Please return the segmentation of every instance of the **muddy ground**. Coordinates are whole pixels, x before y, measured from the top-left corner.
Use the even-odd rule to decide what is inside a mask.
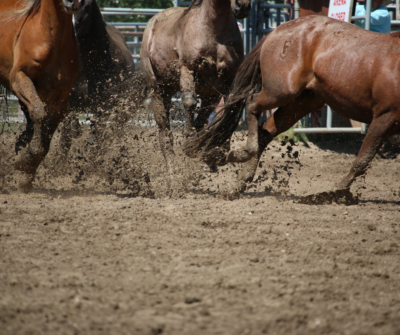
[[[26,195],[15,192],[15,175],[12,168],[14,132],[5,133],[0,138],[2,184],[0,198],[0,334],[395,334],[400,335],[400,156],[386,155],[376,157],[365,179],[357,180],[351,190],[360,202],[356,205],[347,206],[338,204],[310,205],[298,203],[299,197],[331,189],[347,173],[360,146],[360,141],[304,143],[273,142],[263,157],[253,185],[240,199],[229,201],[219,197],[217,193],[233,185],[239,165],[221,168],[215,173],[205,172],[203,163],[185,158],[177,149],[180,190],[169,198],[163,159],[158,150],[156,130],[132,127],[119,134],[112,129],[101,148],[86,144],[90,136],[86,129],[65,158],[58,155],[58,133],[53,140],[50,153],[39,169],[33,191]],[[246,133],[237,132],[233,145],[238,145]],[[182,142],[181,133],[175,132],[176,142]],[[292,154],[299,151],[298,159]]]

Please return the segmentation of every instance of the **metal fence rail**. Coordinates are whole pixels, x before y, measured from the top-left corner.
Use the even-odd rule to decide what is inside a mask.
[[[292,130],[296,133],[315,133],[313,134],[320,133],[358,133],[365,134],[367,129],[366,124],[362,124],[362,126],[360,127],[332,127],[332,123],[333,115],[332,110],[328,105],[327,107],[326,127],[315,127],[299,128],[295,128]]]

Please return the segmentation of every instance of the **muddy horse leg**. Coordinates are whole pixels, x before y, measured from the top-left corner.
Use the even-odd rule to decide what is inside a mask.
[[[184,66],[183,65],[181,69],[180,82],[180,87],[182,94],[182,102],[185,110],[186,118],[186,123],[184,131],[184,135],[188,136],[192,135],[195,130],[194,113],[196,108],[197,102],[195,91],[193,71],[191,71]]]
[[[262,103],[260,103],[260,93],[250,96],[246,101],[247,112],[248,134],[247,141],[245,147],[231,151],[227,158],[227,163],[242,162],[246,162],[256,155],[258,151],[259,144],[258,133],[258,124],[259,118],[264,109]]]
[[[175,156],[173,148],[173,135],[170,129],[169,110],[170,105],[171,101],[171,95],[168,94],[163,96],[162,97],[158,90],[155,90],[151,98],[152,104],[152,109],[154,114],[155,120],[158,126],[159,130],[159,138],[160,148],[165,160],[166,165],[169,176],[168,181],[168,188],[171,188],[175,178],[174,177],[175,171],[174,166],[174,162]]]
[[[389,112],[374,119],[370,125],[362,146],[348,174],[337,186],[337,190],[344,190],[349,189],[354,180],[365,173],[368,168],[370,163],[379,149],[387,138],[400,132],[400,116],[394,112]]]
[[[27,121],[26,129],[21,133],[15,145],[15,151],[17,155],[21,149],[27,146],[27,145],[31,140],[34,132],[33,123],[32,119],[30,118],[28,110],[25,104],[21,101],[19,103]]]
[[[286,105],[281,107],[273,114],[260,126],[258,124],[258,118],[262,111],[269,107],[262,104],[256,104],[252,101],[256,99],[247,102],[248,114],[248,121],[250,116],[248,141],[243,153],[236,153],[236,157],[242,158],[246,158],[247,160],[238,176],[238,183],[236,188],[239,192],[243,192],[246,187],[246,183],[252,182],[255,174],[260,157],[267,146],[274,138],[291,127],[300,119],[309,113],[322,107],[324,103],[318,98],[314,96],[313,92],[306,90],[299,96]]]
[[[32,121],[32,125],[28,124],[26,136],[23,134],[17,142],[16,150],[20,153],[15,163],[15,168],[22,173],[19,183],[19,190],[27,192],[31,189],[33,180],[38,166],[45,156],[48,150],[45,144],[49,141],[44,134],[43,129],[43,125],[48,113],[44,105],[40,99],[37,93],[34,85],[30,78],[21,71],[11,74],[12,89],[15,93],[27,110],[27,119]],[[24,145],[25,149],[21,149]]]

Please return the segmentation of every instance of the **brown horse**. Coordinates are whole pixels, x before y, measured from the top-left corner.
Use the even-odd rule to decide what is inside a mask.
[[[400,87],[400,43],[399,34],[381,34],[367,31],[350,24],[320,16],[307,16],[281,25],[257,45],[247,57],[239,69],[225,108],[225,114],[196,139],[186,144],[185,152],[192,157],[201,151],[208,160],[216,160],[215,154],[219,154],[216,164],[225,164],[229,162],[247,162],[239,175],[239,183],[237,190],[244,191],[245,183],[253,180],[259,158],[269,142],[276,136],[285,131],[307,114],[322,107],[326,103],[343,116],[369,124],[369,128],[360,151],[348,175],[337,185],[337,190],[348,190],[356,177],[364,174],[375,154],[387,138],[400,132],[400,98],[398,94]],[[242,110],[246,99],[249,130],[246,148],[230,152],[226,157],[218,148],[232,133],[236,127],[238,118]],[[280,108],[259,127],[258,120],[263,110],[271,109]],[[254,92],[262,86],[260,94]]]
[[[53,133],[64,116],[68,103],[69,94],[78,73],[78,54],[72,22],[72,14],[78,12],[82,7],[85,0],[1,0],[0,5],[0,84],[10,90],[18,97],[27,121],[26,129],[19,138],[16,144],[17,159],[14,167],[21,172],[19,187],[23,192],[31,189],[36,170],[48,151]]]
[[[141,70],[145,77],[148,84],[153,91],[152,98],[152,107],[159,130],[160,145],[172,180],[174,172],[173,163],[174,156],[172,135],[170,131],[169,112],[172,97],[177,91],[182,91],[182,100],[186,113],[186,125],[184,134],[188,135],[203,127],[219,100],[221,95],[227,93],[235,76],[237,70],[244,57],[242,38],[235,18],[242,18],[248,15],[250,8],[250,0],[194,0],[187,9],[178,7],[168,9],[154,16],[149,22],[144,33],[141,51]],[[211,107],[202,109],[194,122],[194,116],[198,94],[202,100],[202,105]]]
[[[69,109],[72,113],[64,119],[60,139],[60,153],[66,155],[72,143],[73,134],[79,133],[80,128],[77,113],[90,111],[95,115],[97,120],[105,118],[98,111],[98,107],[105,109],[112,109],[117,94],[119,98],[126,98],[130,89],[135,65],[131,54],[129,50],[124,37],[118,29],[104,21],[99,7],[95,0],[86,0],[83,9],[78,13],[74,15],[74,28],[79,54],[80,69],[69,98]],[[101,129],[94,121],[91,126],[92,130],[91,142],[96,142],[96,138]]]

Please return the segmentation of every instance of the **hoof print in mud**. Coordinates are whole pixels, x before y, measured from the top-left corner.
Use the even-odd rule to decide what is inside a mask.
[[[333,202],[338,204],[342,204],[347,206],[354,205],[358,204],[359,200],[357,196],[355,196],[348,190],[335,190],[337,191],[323,192],[300,197],[298,203],[302,204],[317,205],[321,205],[332,204]]]

